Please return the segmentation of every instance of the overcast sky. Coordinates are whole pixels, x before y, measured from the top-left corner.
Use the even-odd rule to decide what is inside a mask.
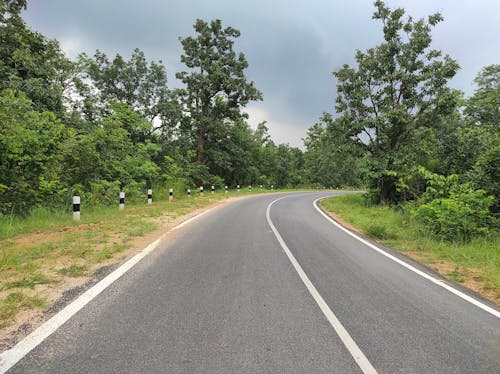
[[[231,26],[241,31],[241,37],[236,41],[235,49],[245,53],[249,64],[247,75],[263,93],[264,101],[249,104],[250,123],[254,126],[261,121],[266,120],[274,141],[289,143],[294,146],[301,146],[307,130],[324,111],[333,112],[336,82],[331,73],[345,63],[352,64],[356,48],[364,50],[380,43],[382,36],[381,24],[371,18],[374,9],[372,0],[154,0],[129,1],[125,0],[28,0],[28,9],[23,15],[29,26],[47,36],[58,39],[62,48],[70,58],[74,58],[81,52],[92,54],[97,48],[112,57],[117,53],[128,58],[132,50],[137,47],[144,51],[148,59],[161,60],[166,65],[170,87],[178,87],[180,83],[175,80],[175,72],[185,70],[180,61],[182,50],[178,37],[194,34],[192,26],[197,18],[206,20],[221,19],[224,26]],[[458,61],[461,69],[451,83],[452,87],[463,90],[469,96],[474,90],[473,79],[483,66],[500,63],[500,0],[390,0],[386,2],[391,8],[402,7],[416,19],[439,11],[446,19],[433,30],[433,45]]]

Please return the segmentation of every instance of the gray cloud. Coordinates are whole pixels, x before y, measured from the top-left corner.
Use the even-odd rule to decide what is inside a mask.
[[[252,104],[249,109],[253,123],[267,118],[271,133],[277,140],[300,145],[308,127],[316,121],[323,111],[334,111],[335,83],[331,72],[346,63],[352,63],[356,49],[366,49],[382,41],[380,25],[371,18],[373,8],[371,0],[349,1],[336,0],[296,1],[279,0],[275,1],[195,0],[174,1],[156,0],[130,1],[113,0],[99,1],[36,0],[30,2],[24,16],[30,26],[49,37],[57,38],[71,58],[82,52],[93,53],[97,48],[111,55],[118,53],[127,56],[136,47],[141,48],[150,59],[161,60],[166,64],[171,87],[180,85],[174,78],[175,72],[184,69],[180,62],[181,47],[178,37],[193,34],[192,25],[197,17],[207,20],[218,18],[241,31],[242,35],[237,41],[236,48],[245,53],[250,65],[247,75],[264,94],[264,102]],[[390,7],[401,6],[416,18],[440,11],[446,19],[433,31],[435,47],[457,59],[462,68],[450,84],[470,94],[473,90],[472,79],[483,66],[500,62],[500,46],[496,37],[500,34],[500,14],[497,0],[443,0],[438,2],[434,0],[388,0]]]

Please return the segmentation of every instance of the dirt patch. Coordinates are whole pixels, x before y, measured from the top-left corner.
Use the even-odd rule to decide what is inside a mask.
[[[430,254],[423,253],[419,251],[405,251],[404,254],[417,261],[424,263],[429,267],[435,270],[445,277],[462,285],[480,294],[487,299],[500,305],[500,299],[493,290],[486,288],[481,274],[479,270],[471,268],[458,267],[454,264],[448,261],[439,258]]]

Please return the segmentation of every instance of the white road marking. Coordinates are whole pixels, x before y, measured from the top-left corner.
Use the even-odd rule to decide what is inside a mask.
[[[298,195],[294,195],[290,196],[286,196],[275,200],[270,203],[267,208],[266,215],[267,221],[282,248],[308,290],[333,328],[344,344],[364,374],[369,374],[367,373],[375,374],[377,373],[375,369],[371,364],[341,323],[337,318],[323,298],[317,290],[291,252],[274,225],[270,217],[270,210],[272,205],[276,202],[285,198],[293,197]]]
[[[328,220],[337,227],[352,237],[356,239],[377,252],[399,264],[411,271],[419,275],[437,285],[445,289],[459,297],[480,308],[498,318],[500,318],[500,312],[492,308],[470,296],[452,287],[444,282],[443,280],[437,279],[426,273],[418,269],[398,258],[388,253],[382,249],[371,243],[345,228],[330,217],[318,207],[317,201],[325,198],[319,198],[314,200],[313,204],[316,210],[320,213]]]
[[[7,350],[0,354],[0,374],[3,374],[53,333],[74,315],[103,291],[155,249],[160,243],[171,231],[176,230],[188,224],[216,208],[216,207],[204,211],[186,220],[163,234],[157,239],[110,274],[104,278],[51,318],[40,326],[11,349]]]

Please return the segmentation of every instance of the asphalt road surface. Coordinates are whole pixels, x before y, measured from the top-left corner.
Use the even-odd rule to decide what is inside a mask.
[[[313,205],[313,200],[334,194],[330,192],[262,195],[237,201],[213,210],[182,228],[94,299],[14,366],[8,373],[367,373],[500,373],[500,318],[463,299],[372,249],[333,225]],[[415,267],[424,269],[409,260],[404,260]]]

